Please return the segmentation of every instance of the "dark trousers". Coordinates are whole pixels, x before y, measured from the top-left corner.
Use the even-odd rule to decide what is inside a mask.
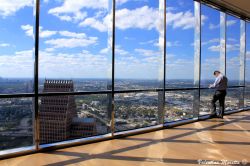
[[[220,110],[219,108],[219,113],[216,115],[221,116],[223,117],[224,113],[225,105],[225,97],[227,93],[226,94],[226,90],[216,90],[213,96],[212,102],[211,100],[213,114],[217,113],[216,112],[216,103],[219,99]]]

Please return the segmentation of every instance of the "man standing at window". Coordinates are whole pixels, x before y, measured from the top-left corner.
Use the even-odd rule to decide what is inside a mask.
[[[214,75],[216,78],[214,83],[209,85],[209,88],[214,88],[216,89],[211,102],[212,106],[212,116],[217,115],[217,117],[223,118],[225,106],[225,97],[227,93],[227,86],[228,80],[226,76],[222,75],[220,71],[214,71]],[[216,101],[219,100],[220,108],[220,110],[218,114],[216,111]]]

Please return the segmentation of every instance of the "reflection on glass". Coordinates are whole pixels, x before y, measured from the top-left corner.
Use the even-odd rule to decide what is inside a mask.
[[[166,92],[165,105],[165,122],[169,122],[187,119],[193,118],[197,117],[197,116],[193,110],[194,94],[195,93],[197,93],[197,91],[176,91],[172,92]]]
[[[150,89],[162,87],[163,73],[163,54],[164,32],[163,20],[164,9],[164,5],[163,0],[157,0],[153,1],[116,1],[116,19],[115,62],[115,87],[117,90],[130,89]]]
[[[25,1],[17,5],[13,4],[19,2],[13,1],[7,1],[1,2],[0,17],[0,26],[1,24],[0,33],[1,31],[0,40],[0,94],[26,93],[30,93],[33,92],[33,66],[34,62],[33,51],[34,42],[33,33],[33,25],[34,21],[33,12],[33,1]]]
[[[238,84],[243,85],[244,85],[245,81],[245,64],[246,48],[246,22],[242,20],[240,20],[240,56],[239,54],[240,58],[240,69],[239,73],[240,71],[239,79],[240,83]]]
[[[28,146],[32,146],[33,144],[33,108],[32,99],[30,98],[7,98],[5,99],[1,99],[0,102],[0,151],[10,149]]]
[[[122,131],[134,129],[151,126],[159,124],[160,118],[161,120],[162,112],[161,103],[163,102],[162,99],[161,93],[153,92],[149,92],[147,93],[126,93],[116,94],[115,97],[115,131]]]
[[[45,78],[46,79],[73,79],[75,91],[84,91],[107,90],[109,85],[109,80],[111,77],[111,34],[112,21],[111,18],[112,0],[104,0],[100,2],[99,0],[91,0],[91,2],[87,1],[41,1],[40,22],[40,37],[39,76],[40,78],[39,83],[40,91],[42,91]]]
[[[166,15],[167,19],[166,36],[167,53],[166,62],[166,87],[169,88],[192,87],[194,86],[194,42],[195,44],[194,37],[195,20],[194,11],[194,0],[167,0],[167,11]],[[204,23],[205,18],[203,15],[201,18],[201,23]]]
[[[226,21],[227,29],[226,48],[226,56],[227,54],[226,61],[226,73],[228,80],[229,87],[230,86],[235,85],[239,85],[240,69],[240,21],[238,18],[228,15],[227,16],[227,23]]]
[[[220,12],[220,71],[225,74],[226,74],[226,37],[227,21],[227,14],[223,13],[225,12]]]

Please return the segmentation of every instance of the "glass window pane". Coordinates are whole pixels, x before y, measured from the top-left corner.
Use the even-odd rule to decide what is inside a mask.
[[[34,43],[33,26],[34,22],[33,9],[33,1],[29,0],[22,3],[18,3],[14,1],[9,1],[1,2],[0,19],[0,33],[1,31],[0,40],[0,94],[23,93],[29,93],[33,92],[33,70],[34,58],[33,53]]]
[[[231,86],[239,85],[240,69],[240,21],[238,18],[228,15],[227,16],[227,29],[226,48],[226,74],[228,78],[228,85]]]
[[[201,47],[201,87],[207,87],[214,82],[215,78],[212,73],[216,70],[220,70],[220,13],[219,11],[205,5],[201,5],[202,9],[201,10],[204,17],[208,18],[202,27],[202,31],[201,36],[202,40]]]
[[[165,122],[169,122],[187,119],[193,118],[197,117],[194,112],[193,105],[194,107],[194,93],[196,93],[199,91],[195,90],[189,90],[185,91],[180,91],[166,92],[165,105]]]
[[[243,89],[241,88],[231,88],[227,90],[227,95],[225,101],[225,111],[238,110],[240,108],[239,105],[239,100],[241,97],[241,96]]]
[[[200,116],[210,114],[212,110],[211,108],[212,108],[211,102],[214,94],[214,92],[215,94],[214,89],[203,89],[202,91],[201,89],[200,96],[200,113],[199,111]],[[219,102],[216,103],[216,107],[218,110],[219,106]]]
[[[0,99],[0,151],[3,150],[11,149],[15,148],[19,148],[33,145],[33,99],[31,98],[8,98],[4,99]]]
[[[80,138],[88,137],[110,133],[110,128],[109,126],[111,117],[110,106],[111,95],[107,94],[100,95],[96,95],[74,96],[53,96],[41,97],[39,106],[40,128],[40,144],[52,143]]]
[[[110,42],[112,22],[111,19],[111,14],[112,0],[105,0],[101,1],[97,0],[87,1],[72,1],[69,0],[65,1],[41,1],[40,24],[40,43],[39,74],[40,91],[42,91],[44,82],[47,79],[69,79],[74,81],[74,91],[84,91],[107,90],[108,86],[108,81],[111,77],[111,51]]]
[[[167,22],[166,33],[167,50],[166,63],[166,88],[173,88],[194,87],[194,28],[195,24],[194,9],[194,0],[167,0],[167,11],[166,18]],[[202,23],[204,20],[204,16],[202,16]]]
[[[162,0],[156,0],[152,1],[117,1],[116,12],[116,23],[115,64],[115,87],[117,90],[132,89],[150,89],[162,87],[163,73],[163,32],[164,28],[163,23],[163,5]]]
[[[140,128],[145,127],[147,127],[159,124],[158,122],[160,121],[159,117],[161,116],[161,108],[160,103],[164,101],[161,101],[161,93],[152,92],[148,92],[146,93],[126,93],[116,94],[115,97],[115,131],[123,131]]]

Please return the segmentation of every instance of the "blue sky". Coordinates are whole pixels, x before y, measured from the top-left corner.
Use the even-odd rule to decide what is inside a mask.
[[[111,6],[111,0],[41,0],[40,27],[40,70],[39,74],[40,78],[111,78]],[[155,79],[161,80],[163,77],[163,26],[162,13],[163,1],[149,0],[117,0],[116,13],[116,45],[115,74],[116,78]],[[33,50],[34,42],[33,29],[34,25],[33,8],[33,0],[22,0],[17,4],[12,0],[7,1],[0,6],[0,32],[2,33],[0,37],[0,76],[5,77],[33,77],[33,65],[34,61]],[[169,79],[176,79],[180,78],[191,79],[194,77],[193,63],[194,59],[194,7],[193,0],[167,0],[167,66],[166,77]],[[219,12],[202,5],[202,32],[207,32],[202,34],[202,79],[213,79],[211,72],[218,69],[219,50],[218,50],[220,34],[219,21]],[[230,66],[228,70],[229,79],[238,79],[238,70],[239,42],[240,38],[239,27],[240,25],[238,20],[230,16],[228,19],[228,57],[227,62]]]

